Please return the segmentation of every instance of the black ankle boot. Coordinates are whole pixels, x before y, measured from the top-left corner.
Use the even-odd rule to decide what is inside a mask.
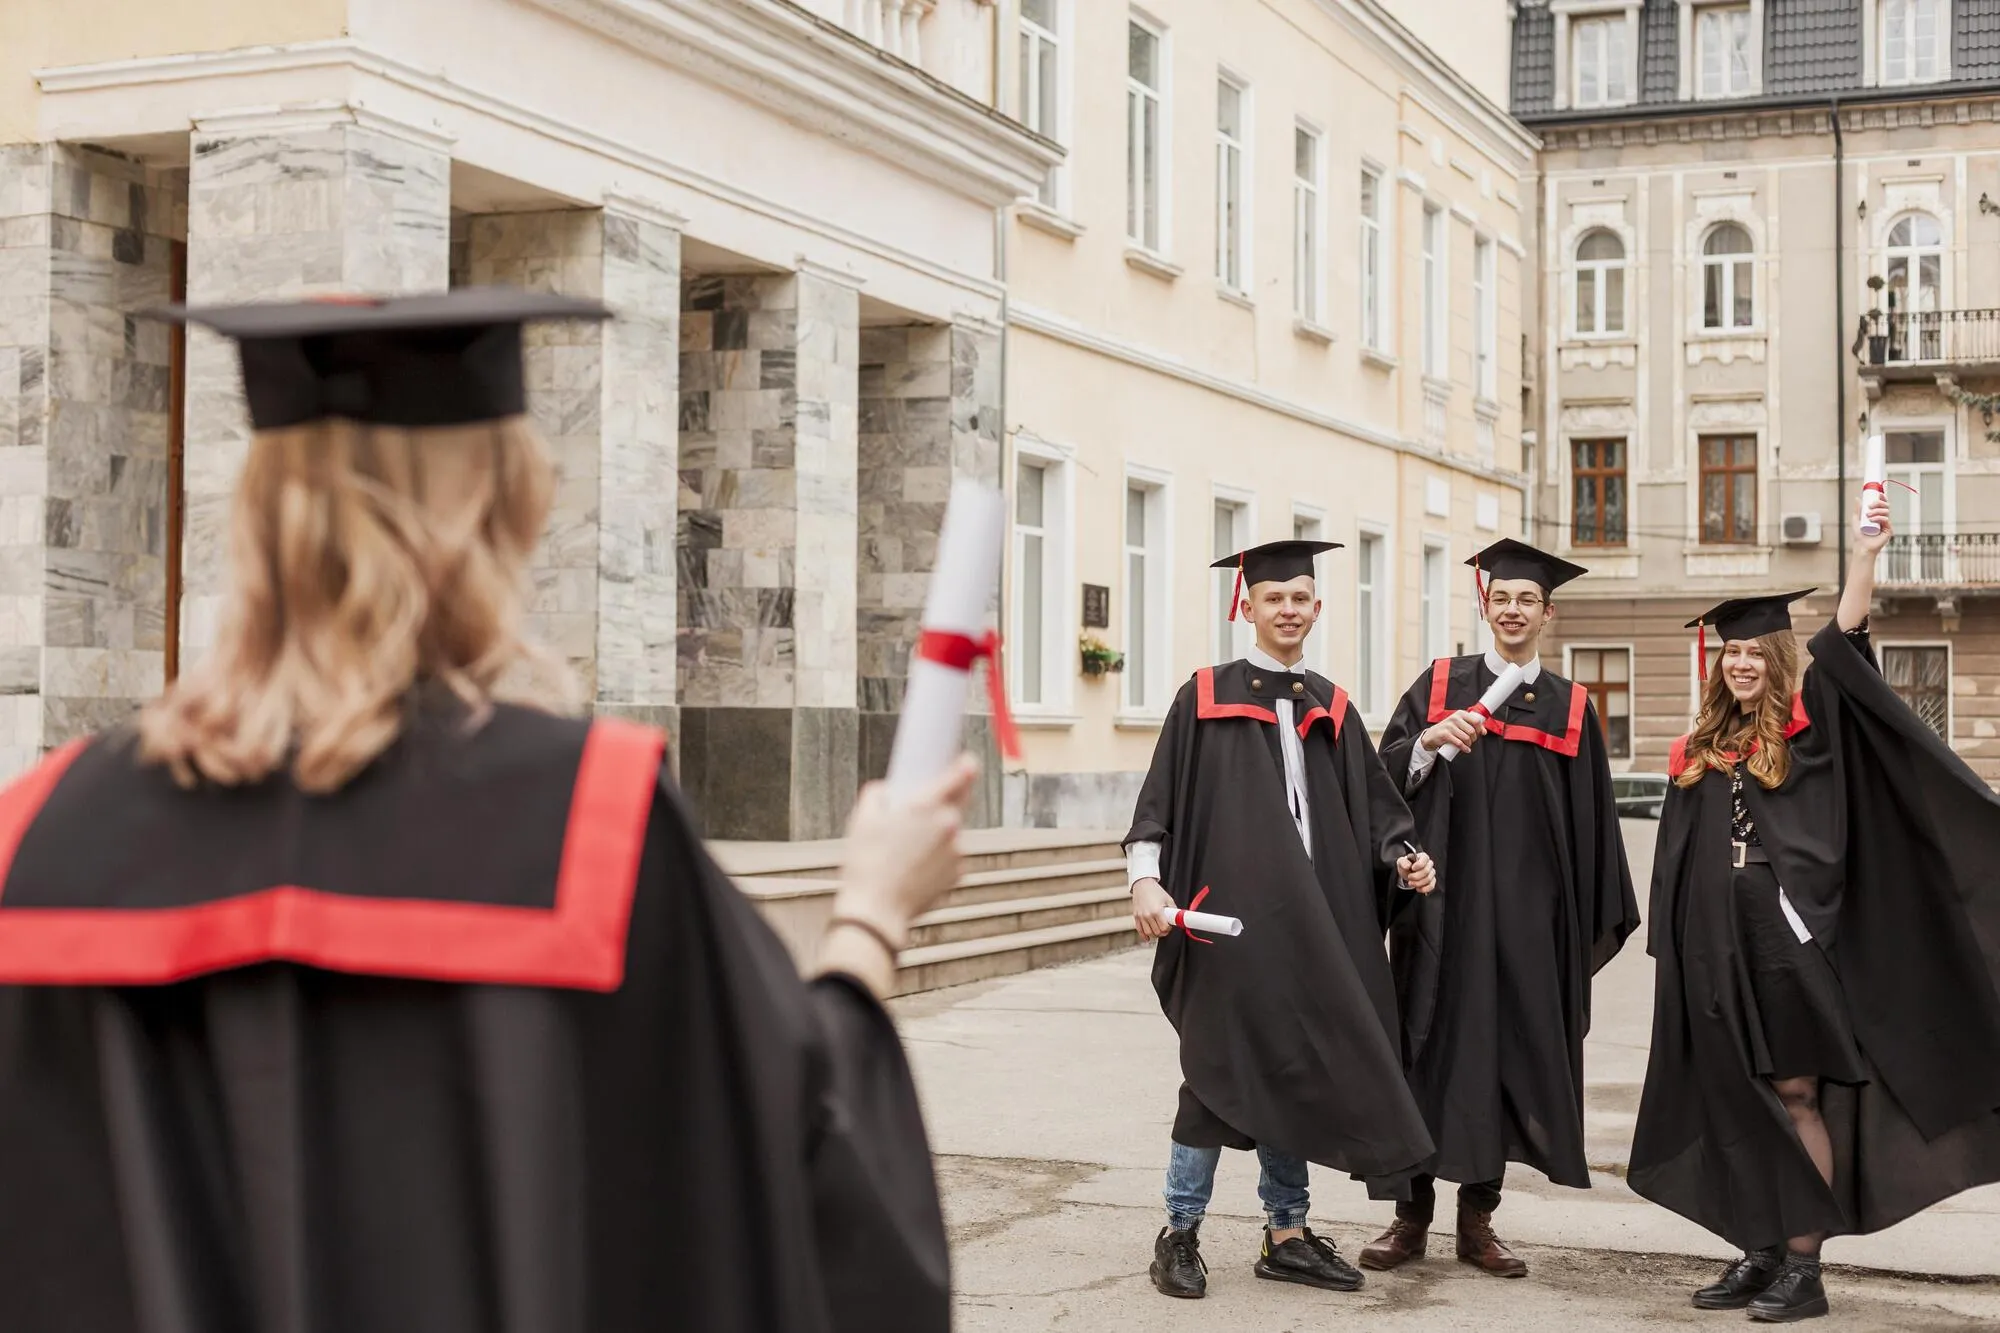
[[[1156,1238],[1154,1259],[1150,1269],[1150,1277],[1157,1290],[1169,1296],[1194,1300],[1204,1296],[1206,1287],[1206,1265],[1199,1252],[1198,1225],[1182,1230],[1171,1230],[1164,1227]]]
[[[1777,1276],[1783,1265],[1784,1252],[1781,1246],[1749,1252],[1729,1266],[1717,1282],[1696,1292],[1691,1300],[1696,1308],[1713,1310],[1746,1308],[1756,1296],[1765,1290]]]
[[[1763,1292],[1750,1302],[1748,1309],[1751,1320],[1765,1322],[1791,1322],[1827,1315],[1829,1307],[1822,1282],[1820,1259],[1816,1256],[1787,1254],[1777,1276]]]

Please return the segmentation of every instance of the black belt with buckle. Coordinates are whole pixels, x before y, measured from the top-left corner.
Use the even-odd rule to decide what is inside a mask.
[[[1741,868],[1747,864],[1756,863],[1769,863],[1769,857],[1762,844],[1751,844],[1732,840],[1732,867]]]

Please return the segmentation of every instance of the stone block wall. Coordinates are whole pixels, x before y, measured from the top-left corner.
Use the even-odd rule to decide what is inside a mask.
[[[18,772],[53,745],[120,721],[164,683],[171,330],[135,313],[170,300],[176,264],[175,243],[185,226],[185,182],[182,173],[153,171],[108,153],[58,145],[0,147],[0,768]]]

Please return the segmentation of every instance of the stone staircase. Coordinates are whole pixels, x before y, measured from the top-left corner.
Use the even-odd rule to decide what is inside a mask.
[[[936,908],[914,922],[910,943],[899,960],[897,995],[1011,974],[1136,946],[1118,832],[1089,830],[973,830],[963,835],[964,871],[958,884]],[[837,842],[791,844],[721,843],[713,847],[724,868],[782,936],[804,969],[830,912],[842,846]]]

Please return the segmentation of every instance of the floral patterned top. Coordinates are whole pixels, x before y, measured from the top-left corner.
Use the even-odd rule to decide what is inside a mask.
[[[1744,794],[1745,764],[1739,760],[1732,768],[1732,839],[1736,842],[1754,846],[1760,845],[1756,826],[1747,808]]]

